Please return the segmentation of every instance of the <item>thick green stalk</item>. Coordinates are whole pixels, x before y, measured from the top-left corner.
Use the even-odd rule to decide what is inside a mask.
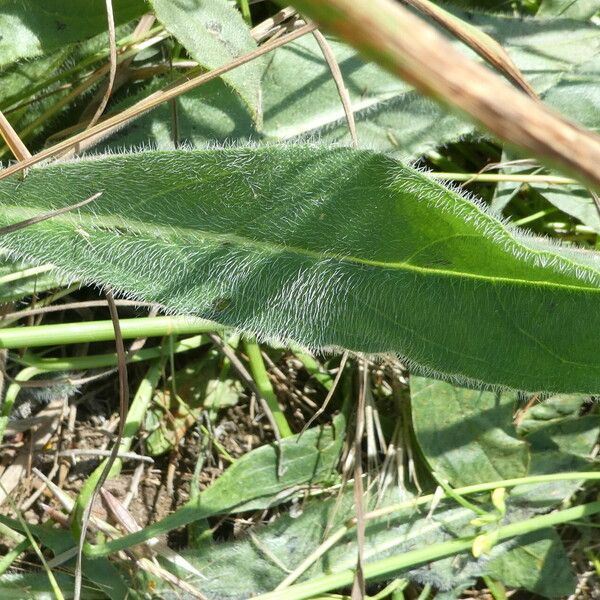
[[[279,405],[278,399],[269,380],[267,371],[262,357],[260,348],[255,340],[244,338],[244,348],[249,360],[250,370],[260,393],[266,402],[273,416],[279,434],[282,438],[292,436],[293,434]]]
[[[9,349],[25,347],[36,347],[56,345],[110,341],[114,340],[114,328],[111,320],[84,322],[12,328],[0,330],[0,348]],[[189,317],[156,317],[146,318],[121,319],[120,324],[122,335],[124,339],[198,333],[218,332],[221,328],[213,322]]]
[[[242,16],[248,25],[252,25],[252,23],[250,9],[248,0],[238,0],[238,5],[242,14]]]
[[[110,353],[77,357],[43,358],[31,353],[26,352],[24,356],[16,361],[28,366],[35,367],[41,372],[53,372],[94,369],[117,366],[117,353]],[[180,340],[174,343],[172,350],[175,354],[193,350],[211,342],[207,337],[201,334]],[[137,363],[158,358],[168,352],[161,346],[141,349],[127,356],[127,363]]]

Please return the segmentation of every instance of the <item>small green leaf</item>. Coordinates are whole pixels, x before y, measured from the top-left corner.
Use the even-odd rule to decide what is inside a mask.
[[[512,424],[512,416],[517,394],[473,390],[454,386],[449,383],[421,377],[412,376],[410,381],[414,430],[421,449],[432,468],[455,487],[481,482],[525,476],[528,470],[529,456],[527,444],[516,437],[516,432]]]
[[[151,0],[156,16],[170,33],[180,42],[192,57],[204,67],[211,69],[224,65],[244,54],[256,49],[256,44],[240,13],[227,0]],[[260,128],[262,120],[261,79],[264,67],[264,60],[260,57],[223,75],[222,79],[237,92],[246,104],[253,118]]]
[[[542,0],[537,13],[538,16],[549,17],[566,17],[576,19],[587,20],[596,14],[600,9],[600,0]]]
[[[80,0],[1,0],[0,5],[0,68],[18,60],[46,54],[67,44],[89,38],[108,29],[105,0],[86,0],[84,11]],[[144,0],[112,0],[115,24],[119,25],[142,15],[147,9]]]
[[[244,455],[229,467],[215,482],[200,494],[198,506],[212,507],[212,514],[217,514],[235,509],[238,512],[263,509],[282,502],[284,497],[296,490],[295,486],[324,481],[334,476],[334,470],[343,444],[345,423],[342,417],[338,415],[332,427],[317,427],[309,429],[301,436],[292,436],[280,442],[280,450],[272,445],[266,445]]]
[[[546,529],[516,539],[513,543],[514,547],[506,553],[492,559],[488,564],[486,569],[489,574],[509,586],[517,588],[524,588],[536,594],[549,598],[566,597],[573,593],[575,586],[575,581],[571,563],[561,540],[555,531],[551,529]]]

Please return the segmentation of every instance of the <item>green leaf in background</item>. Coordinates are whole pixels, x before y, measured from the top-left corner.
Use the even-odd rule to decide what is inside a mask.
[[[192,146],[201,147],[217,142],[226,144],[230,141],[243,142],[257,139],[258,134],[245,106],[239,96],[220,79],[216,79],[174,100],[178,110],[173,111],[171,104],[164,104],[143,115],[99,145],[93,152],[145,146],[150,146],[165,149],[187,144]],[[169,84],[169,78],[159,77],[138,95],[133,95],[114,106],[114,111],[118,112],[127,108],[135,102]]]
[[[344,441],[346,424],[344,414],[335,417],[331,426],[312,427],[302,434],[284,438],[276,444],[267,444],[246,453],[225,470],[211,485],[194,498],[161,521],[148,526],[143,530],[108,543],[111,551],[127,548],[155,536],[192,523],[205,521],[209,517],[226,513],[260,510],[279,505],[293,498],[304,486],[313,488],[319,484],[329,484],[337,480],[336,468]],[[103,548],[99,554],[103,555],[110,550]]]
[[[413,424],[418,443],[427,461],[435,472],[456,487],[482,482],[525,476],[528,471],[529,453],[527,444],[516,436],[516,431],[512,424],[512,417],[517,397],[516,393],[504,393],[460,388],[446,382],[412,375],[410,381]]]
[[[202,550],[184,553],[186,557],[205,577],[197,582],[208,599],[237,600],[272,590],[325,540],[356,515],[352,490],[339,496],[303,502],[294,515],[285,514],[266,527],[254,529],[251,536],[241,540],[213,545]],[[394,573],[394,577],[405,577],[421,585],[431,585],[437,591],[449,591],[472,583],[476,577],[488,574],[493,568],[496,575],[534,587],[541,593],[546,589],[548,568],[564,568],[565,554],[552,532],[524,538],[527,572],[507,572],[516,557],[515,542],[511,541],[494,546],[489,555],[476,559],[468,552]],[[475,534],[479,531],[472,524],[474,513],[470,510],[456,505],[450,500],[445,500],[432,511],[410,509],[389,514],[382,518],[367,520],[363,549],[365,563]],[[306,581],[356,567],[356,530],[350,529],[300,576],[299,581]],[[382,507],[398,501],[398,490],[393,490],[376,505],[373,497],[365,502],[369,508]],[[527,512],[509,509],[507,521],[527,520]],[[561,590],[568,588],[570,568],[567,559],[566,570],[557,581]]]
[[[591,453],[597,442],[600,431],[600,424],[596,415],[589,415],[577,418],[573,415],[565,415],[563,419],[552,419],[544,426],[536,428],[524,438],[531,448],[531,461],[529,475],[535,475],[574,471],[589,471],[599,468],[598,459],[591,459]],[[535,485],[523,485],[514,488],[511,493],[514,503],[531,508],[546,509],[559,503],[573,495],[583,482],[579,481],[557,481],[557,482]],[[563,399],[563,410],[567,410]],[[555,396],[554,405],[558,402]]]
[[[351,490],[341,496],[309,501],[297,508],[303,512],[295,515],[285,514],[269,526],[256,529],[249,539],[213,545],[202,552],[189,552],[184,555],[206,578],[196,582],[209,599],[238,600],[271,590],[320,545],[322,541],[355,515],[353,494]],[[410,517],[405,513],[367,522],[363,557],[368,562],[447,540],[461,534],[470,535],[475,531],[469,522],[473,516],[472,512],[461,507],[439,506],[431,517],[427,517],[427,511],[411,513]],[[476,560],[467,554],[450,560],[438,561],[399,575],[421,582],[433,584],[437,588],[448,589],[485,572],[486,559]],[[353,568],[356,564],[356,532],[352,529],[302,575],[301,581]],[[396,490],[379,507],[398,499]],[[499,546],[495,552],[499,555],[505,550]]]
[[[0,68],[23,58],[30,58],[51,52],[70,43],[80,41],[106,31],[108,27],[107,22],[106,5],[104,0],[86,0],[83,7],[81,0],[0,0]],[[114,24],[119,25],[140,16],[147,11],[147,6],[143,0],[113,0]]]
[[[256,45],[247,26],[238,10],[225,0],[150,0],[157,18],[199,64],[208,69],[212,69],[228,63],[241,55],[256,49]],[[262,122],[261,81],[264,65],[264,60],[260,57],[223,75],[222,79],[238,93],[245,103],[259,128]]]
[[[576,120],[597,130],[600,99],[596,84],[600,70],[595,59],[600,51],[600,33],[597,27],[566,19],[538,20],[460,12],[455,11],[457,15],[483,30],[503,45],[526,78],[548,103]],[[476,131],[472,124],[449,113],[434,102],[419,95],[410,86],[370,63],[365,63],[353,49],[331,39],[331,45],[350,95],[357,123],[358,139],[362,145],[406,157],[415,157],[424,152]],[[265,135],[278,140],[310,135],[325,141],[349,141],[343,109],[328,67],[316,42],[307,36],[275,51],[264,77],[265,115]],[[580,91],[584,85],[587,91],[583,99]],[[569,45],[564,44],[564,35],[569,35]]]
[[[371,152],[310,146],[289,146],[144,153],[100,158],[33,169],[24,180],[12,179],[0,182],[0,225],[7,225],[58,207],[74,204],[102,190],[103,196],[86,207],[5,236],[2,243],[15,254],[54,264],[70,276],[111,286],[136,297],[159,302],[178,312],[193,313],[232,327],[317,348],[335,346],[368,352],[397,352],[419,366],[453,377],[532,390],[594,393],[600,386],[600,362],[593,333],[600,330],[598,254],[554,246],[510,230],[475,204],[388,157]]]
[[[86,597],[115,600],[122,600],[128,596],[129,590],[122,574],[114,564],[108,558],[102,557],[94,560],[84,558],[82,566],[82,572],[84,580],[83,587],[86,592]],[[48,575],[40,568],[38,572],[6,573],[0,576],[0,593],[2,597],[21,598],[46,598],[51,599],[55,597],[48,589]],[[57,557],[73,548],[73,537],[69,530],[55,527],[51,520],[41,524],[28,524],[28,528],[35,538],[51,551],[53,556]],[[66,593],[65,597],[70,598],[67,591],[73,589],[73,579],[72,574],[75,568],[75,557],[52,572],[57,577],[62,591]],[[19,521],[0,515],[0,522],[25,535],[25,530]],[[22,595],[15,596],[19,591]]]
[[[589,400],[589,396],[576,394],[563,394],[551,396],[540,403],[535,404],[524,412],[518,420],[517,429],[519,435],[525,436],[553,424],[557,424],[566,420],[574,419],[578,418],[579,411],[586,400]]]
[[[413,424],[417,441],[426,461],[436,473],[456,487],[486,481],[571,471],[590,471],[597,467],[597,461],[591,461],[590,454],[598,439],[600,425],[595,415],[577,417],[577,411],[586,397],[575,395],[554,396],[526,411],[517,429],[512,424],[516,398],[515,393],[480,391],[459,387],[441,381],[412,375],[410,380]],[[515,505],[537,510],[546,509],[563,501],[575,492],[582,482],[565,480],[550,483],[521,485],[514,488],[509,494]]]
[[[160,455],[172,449],[184,436],[186,431],[196,423],[202,411],[206,410],[213,421],[218,411],[236,405],[243,391],[240,381],[227,377],[227,371],[223,370],[221,353],[212,349],[206,356],[176,372],[175,377],[169,378],[164,389],[157,389],[154,394],[153,405],[147,413],[145,427],[149,434],[146,440],[147,451],[152,456]],[[173,388],[178,396],[173,398]],[[169,417],[165,418],[168,410]]]
[[[596,14],[600,9],[600,0],[542,0],[538,9],[537,16],[550,17],[566,17],[576,19],[587,20]]]
[[[543,530],[518,538],[512,542],[516,545],[510,551],[492,559],[487,566],[488,574],[511,587],[523,588],[547,598],[553,598],[566,597],[573,593],[576,583],[570,559],[560,538],[553,529]]]
[[[279,449],[273,445],[264,445],[244,455],[233,463],[217,480],[201,493],[197,501],[197,505],[202,511],[206,506],[214,515],[233,510],[239,512],[264,509],[281,503],[303,485],[315,485],[335,478],[335,468],[344,442],[345,422],[343,415],[338,415],[331,426],[310,428],[304,434],[285,438],[279,444]]]
[[[600,35],[597,27],[565,19],[539,20],[463,13],[457,12],[458,16],[479,27],[503,44],[524,75],[547,101],[568,116],[597,130],[600,98],[595,85],[600,72],[594,60],[600,51]],[[473,124],[450,113],[433,101],[420,95],[404,82],[361,58],[354,49],[331,38],[330,43],[350,96],[356,121],[359,142],[362,146],[393,154],[404,159],[413,159],[430,150],[476,132]],[[313,138],[329,143],[349,143],[350,139],[339,94],[321,50],[312,36],[305,36],[270,53],[262,84],[264,100],[264,123],[262,132],[265,142]],[[205,85],[177,100],[180,111],[177,130],[181,141],[200,146],[216,141],[258,139],[257,134],[241,103],[230,97],[215,85],[212,90]],[[172,145],[173,115],[170,107],[162,107],[142,117],[122,133],[118,132],[107,143],[112,148],[150,143],[165,148]],[[583,85],[587,90],[584,101],[580,93]],[[160,79],[154,86],[165,85],[166,79]],[[569,45],[563,43],[566,32],[569,36]]]

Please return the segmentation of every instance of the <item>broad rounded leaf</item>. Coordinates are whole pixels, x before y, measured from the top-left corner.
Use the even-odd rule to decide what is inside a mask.
[[[51,262],[70,276],[111,286],[133,296],[163,303],[176,312],[194,313],[239,329],[315,347],[342,347],[370,353],[395,352],[426,370],[457,378],[532,390],[599,392],[600,362],[595,344],[600,327],[599,255],[547,244],[517,233],[470,201],[389,158],[372,152],[308,146],[288,146],[142,153],[83,160],[34,169],[25,178],[0,181],[0,227],[104,192],[100,198],[85,207],[2,237],[2,245],[17,255],[39,262]]]

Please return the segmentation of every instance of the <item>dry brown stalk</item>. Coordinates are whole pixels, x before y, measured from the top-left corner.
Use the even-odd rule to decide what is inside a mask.
[[[296,0],[294,4],[317,22],[320,28],[337,34],[368,57],[407,81],[423,93],[472,117],[501,139],[572,173],[595,187],[600,189],[600,137],[570,122],[557,113],[513,87],[487,68],[465,56],[455,48],[434,28],[402,6],[390,0]]]

